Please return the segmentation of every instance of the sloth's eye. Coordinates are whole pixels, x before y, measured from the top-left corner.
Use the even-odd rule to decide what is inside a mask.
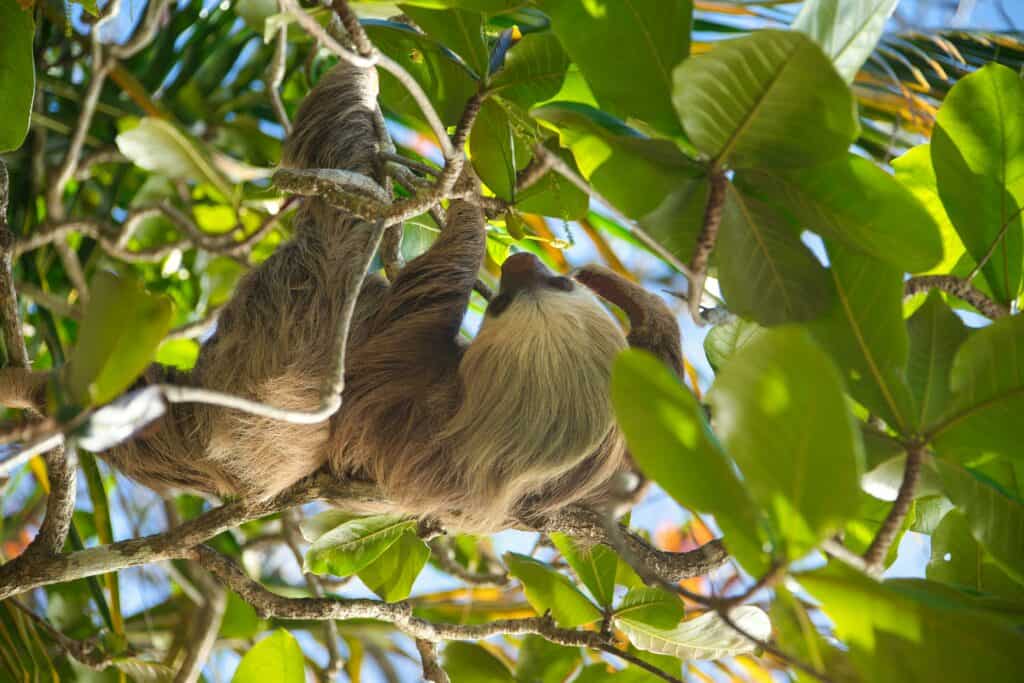
[[[553,288],[565,291],[572,291],[574,288],[574,283],[568,278],[559,276],[550,278],[547,280],[547,284]]]

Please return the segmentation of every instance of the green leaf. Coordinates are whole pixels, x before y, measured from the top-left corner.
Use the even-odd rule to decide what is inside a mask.
[[[669,141],[643,138],[602,112],[584,105],[565,102],[546,105],[530,112],[535,118],[552,124],[559,132],[561,144],[571,150],[584,177],[610,202],[628,216],[638,218],[655,210],[669,194],[688,181],[704,175],[703,168],[683,155],[675,145]]]
[[[574,62],[585,77],[601,108],[623,119],[638,118],[669,135],[681,130],[670,99],[672,89],[672,68],[688,56],[692,19],[692,3],[688,0],[631,0],[627,2],[566,2],[562,0],[537,0],[536,4],[551,18],[554,31]]]
[[[555,35],[551,32],[530,33],[510,49],[503,67],[494,77],[489,87],[492,92],[527,109],[556,95],[562,88],[569,62],[568,58]]]
[[[504,557],[510,573],[522,583],[527,600],[538,614],[543,614],[548,611],[559,625],[565,628],[572,628],[599,620],[601,616],[601,611],[581,593],[569,579],[549,566],[530,557],[515,553],[506,553]]]
[[[367,587],[386,602],[395,602],[408,598],[414,583],[430,556],[430,549],[419,537],[414,530],[407,530],[381,556],[368,566],[359,571],[358,576]]]
[[[1002,570],[1020,584],[1024,585],[1024,503],[958,465],[935,459],[934,466],[938,469],[950,500],[965,517],[972,535],[988,552]]]
[[[556,532],[548,535],[552,542],[601,607],[610,607],[614,596],[615,578],[618,562],[618,557],[612,549],[599,543],[588,547],[582,547],[570,537],[562,533]]]
[[[693,177],[684,179],[654,210],[639,219],[640,226],[660,244],[686,264],[691,261],[703,223],[705,210],[710,192],[710,183],[706,175],[694,175]]]
[[[468,642],[450,642],[445,645],[442,656],[443,667],[449,676],[451,683],[510,683],[514,680],[510,671],[500,659],[479,644]]]
[[[1024,83],[1012,69],[996,64],[990,64],[958,81],[948,93],[937,115],[931,145],[931,151],[940,197],[967,249],[977,263],[989,257],[982,271],[998,300],[1006,304],[1017,297],[1021,283],[1023,242],[1021,209],[1024,205]]]
[[[174,179],[189,180],[200,183],[207,183],[215,187],[225,201],[233,197],[232,185],[214,166],[210,160],[209,153],[201,142],[183,132],[166,120],[149,117],[140,120],[137,126],[117,136],[116,143],[119,150],[141,168]]]
[[[261,640],[247,652],[240,662],[231,683],[264,683],[271,681],[282,683],[305,683],[305,665],[303,655],[298,643],[290,633],[283,629],[278,629],[269,636]]]
[[[399,63],[420,85],[436,108],[443,123],[449,126],[457,124],[467,102],[477,90],[477,83],[467,68],[452,57],[440,44],[429,37],[414,31],[402,23],[372,21],[364,22],[367,34],[375,46],[388,56]],[[422,112],[409,93],[391,74],[380,71],[380,98],[384,107],[396,114],[425,124]]]
[[[703,346],[709,363],[715,372],[719,372],[733,355],[752,341],[758,338],[765,332],[765,328],[751,322],[735,316],[727,322],[713,327],[705,338]]]
[[[1019,655],[1024,644],[1024,637],[1006,620],[971,608],[964,603],[940,599],[929,581],[901,580],[881,583],[846,568],[831,565],[824,569],[800,575],[798,580],[822,605],[823,610],[835,624],[838,637],[850,647],[851,657],[864,680],[880,683],[915,681],[988,681],[1011,680],[1019,669]]]
[[[407,15],[429,36],[462,57],[478,78],[486,77],[489,63],[489,53],[484,34],[484,17],[478,12],[458,9],[434,10],[403,4],[398,7]]]
[[[798,558],[857,513],[860,475],[863,470],[863,448],[860,435],[843,395],[843,382],[834,364],[802,329],[782,328],[768,331],[742,349],[719,374],[708,395],[718,434],[739,466],[750,494],[765,510],[770,510],[780,533],[787,543],[789,558]]]
[[[515,198],[516,172],[526,166],[532,154],[528,148],[518,144],[507,112],[497,101],[490,99],[483,103],[469,137],[469,145],[472,163],[481,180],[499,197],[512,202]]]
[[[898,4],[898,0],[858,0],[854,2],[835,0],[812,0],[804,3],[790,28],[806,33],[817,42],[832,61],[837,71],[848,83],[852,82],[858,71],[874,50],[889,18]]]
[[[613,614],[616,618],[644,624],[660,629],[669,630],[678,625],[684,616],[685,610],[683,603],[677,596],[658,588],[644,587],[630,589]]]
[[[851,395],[876,415],[880,416],[899,433],[907,435],[914,431],[913,402],[904,376],[909,350],[909,342],[902,312],[903,281],[902,272],[870,257],[826,242],[837,301],[825,316],[807,325],[819,343],[830,353],[842,370]]]
[[[344,510],[332,508],[323,511],[309,518],[302,519],[299,526],[301,535],[307,542],[312,543],[328,532],[341,525],[358,517],[358,516]]]
[[[0,109],[0,152],[10,151],[20,147],[28,133],[35,89],[35,75],[33,50],[34,24],[32,11],[22,8],[16,0],[0,0],[0,24],[3,28],[3,38],[0,42],[0,91],[2,95]]]
[[[763,202],[740,193],[735,187],[730,185],[727,190],[717,248],[719,280],[722,292],[732,312],[766,326],[815,318],[827,308],[832,296],[828,273],[811,252],[800,240],[798,230],[782,214]]]
[[[681,505],[713,514],[724,533],[731,552],[748,571],[756,574],[764,565],[762,544],[759,538],[760,514],[729,460],[708,428],[703,411],[693,396],[670,370],[650,354],[637,350],[626,350],[616,361],[612,376],[612,398],[618,423],[625,433],[631,454],[640,470],[650,479],[656,482]]]
[[[564,683],[580,664],[581,652],[579,648],[571,648],[552,643],[539,636],[527,634],[520,645],[515,678],[518,683]]]
[[[317,574],[331,574],[342,577],[357,573],[375,561],[407,531],[415,528],[416,522],[402,517],[387,515],[376,515],[357,518],[344,523],[319,537],[310,547],[305,557],[304,570]]]
[[[163,341],[158,347],[154,360],[161,365],[171,366],[183,370],[189,370],[193,368],[198,358],[199,350],[199,343],[193,339],[172,339]]]
[[[926,572],[928,579],[945,583],[974,592],[985,593],[1013,598],[1024,598],[1024,586],[1012,580],[992,559],[972,535],[969,522],[959,510],[950,510],[931,536],[931,553]]]
[[[931,159],[930,144],[921,144],[909,150],[891,162],[897,180],[914,195],[920,204],[928,211],[939,230],[943,251],[943,256],[940,262],[923,273],[950,273],[965,253],[965,248],[944,207],[938,193],[937,181]]]
[[[715,612],[708,612],[696,618],[683,622],[671,629],[661,629],[628,618],[616,617],[615,622],[637,648],[649,652],[668,655],[685,660],[714,660],[753,652],[757,646],[730,626]],[[744,605],[730,609],[729,616],[744,631],[763,641],[771,636],[771,623],[766,613],[759,608],[751,605]]]
[[[758,167],[795,167],[819,164],[842,155],[858,135],[859,128],[854,101],[849,89],[820,48],[803,33],[764,29],[745,37],[719,42],[711,52],[688,59],[675,69],[673,101],[688,136],[695,146],[720,164],[735,168]]]
[[[173,307],[166,297],[150,295],[138,282],[119,278],[106,271],[97,271],[90,284],[90,296],[79,331],[77,343],[64,370],[65,384],[71,399],[77,406],[100,405],[113,399],[130,386],[151,361],[158,346],[169,328]]]
[[[736,183],[748,193],[759,193],[766,199],[791,212],[800,226],[814,231],[826,238],[859,250],[904,271],[920,272],[929,269],[942,259],[943,249],[940,233],[930,214],[914,195],[897,180],[868,160],[851,154],[814,168],[771,172],[753,171],[741,173]]]
[[[1000,454],[1020,462],[1024,459],[1020,446],[1024,437],[1024,421],[1019,419],[1024,409],[1024,363],[1018,363],[1015,359],[1024,357],[1024,316],[1010,316],[996,321],[987,327],[974,331],[960,347],[954,361],[951,377],[951,390],[955,400],[940,421],[929,427],[928,432],[938,453],[963,458]]]
[[[539,180],[524,190],[517,192],[516,207],[520,213],[530,213],[561,218],[565,220],[577,220],[587,215],[589,208],[589,196],[576,186],[556,172],[548,172]],[[544,145],[577,172],[575,160],[570,151],[559,147],[553,140]]]
[[[257,614],[254,608],[239,597],[232,591],[227,591],[227,602],[219,631],[219,635],[224,638],[237,639],[252,639],[260,632],[266,628],[266,624]]]
[[[937,291],[932,291],[924,303],[906,323],[910,342],[907,370],[907,382],[918,407],[915,425],[932,424],[955,402],[949,379],[956,352],[968,337],[968,330],[959,317],[951,311]]]

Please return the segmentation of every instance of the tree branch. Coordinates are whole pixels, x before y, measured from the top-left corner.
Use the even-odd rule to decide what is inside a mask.
[[[703,325],[700,307],[703,296],[709,258],[716,243],[728,186],[728,180],[722,170],[713,170],[709,176],[710,190],[703,218],[703,223],[690,264],[690,288],[687,295],[690,314],[697,326]]]
[[[889,512],[863,557],[869,573],[880,574],[884,569],[884,562],[889,550],[903,523],[912,502],[922,463],[926,453],[925,446],[918,444],[908,446],[904,475],[895,500]]]
[[[447,674],[441,666],[438,658],[437,647],[436,643],[431,641],[417,638],[415,640],[416,646],[421,658],[423,674],[424,680],[433,683],[451,683]]]
[[[972,285],[968,280],[964,280],[951,275],[914,276],[905,282],[905,295],[910,296],[933,289],[938,289],[967,302],[988,318],[995,319],[1009,315],[1009,310],[1001,304],[994,301]]]

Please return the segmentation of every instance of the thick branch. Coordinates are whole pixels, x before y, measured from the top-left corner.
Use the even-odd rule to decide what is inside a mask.
[[[904,475],[897,496],[889,512],[864,555],[864,560],[870,572],[879,573],[884,569],[884,562],[889,550],[899,531],[908,512],[913,499],[922,463],[926,452],[924,445],[915,445],[908,447]]]
[[[992,319],[1003,317],[1009,314],[1009,310],[1002,305],[992,300],[966,280],[961,279],[951,275],[914,276],[905,283],[905,295],[910,296],[933,289],[938,289],[967,302],[984,315]]]
[[[710,190],[703,218],[703,223],[690,264],[690,288],[688,294],[689,313],[697,325],[703,325],[700,307],[703,295],[710,255],[716,243],[728,184],[725,174],[720,171],[713,171],[710,177]]]
[[[423,674],[423,679],[431,683],[450,683],[450,679],[438,660],[437,646],[436,643],[422,639],[416,639],[415,643],[421,659]]]

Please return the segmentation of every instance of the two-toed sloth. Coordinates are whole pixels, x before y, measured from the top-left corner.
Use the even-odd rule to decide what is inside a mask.
[[[608,386],[614,357],[629,344],[650,349],[679,374],[682,365],[676,319],[659,298],[601,267],[585,267],[572,279],[553,274],[531,253],[514,254],[503,264],[500,286],[472,343],[460,340],[460,329],[485,252],[485,219],[478,204],[457,200],[448,205],[446,225],[427,252],[408,263],[390,286],[377,275],[365,281],[350,330],[342,408],[333,418],[319,425],[296,425],[223,408],[197,404],[174,404],[154,429],[101,455],[129,476],[158,489],[175,487],[233,496],[265,497],[276,493],[327,463],[334,475],[374,481],[390,501],[389,512],[436,517],[456,529],[493,531],[524,515],[541,514],[575,502],[597,507],[622,494],[622,474],[631,471],[623,436],[615,423]],[[367,223],[310,197],[295,218],[295,238],[242,280],[192,372],[182,375],[154,365],[146,378],[201,386],[292,409],[315,410],[332,363],[345,275],[353,265],[341,238],[348,231],[370,229]],[[296,168],[346,169],[382,181],[376,122],[377,73],[341,64],[321,80],[300,107],[284,150],[284,164]],[[631,321],[628,338],[594,292],[621,307]]]

